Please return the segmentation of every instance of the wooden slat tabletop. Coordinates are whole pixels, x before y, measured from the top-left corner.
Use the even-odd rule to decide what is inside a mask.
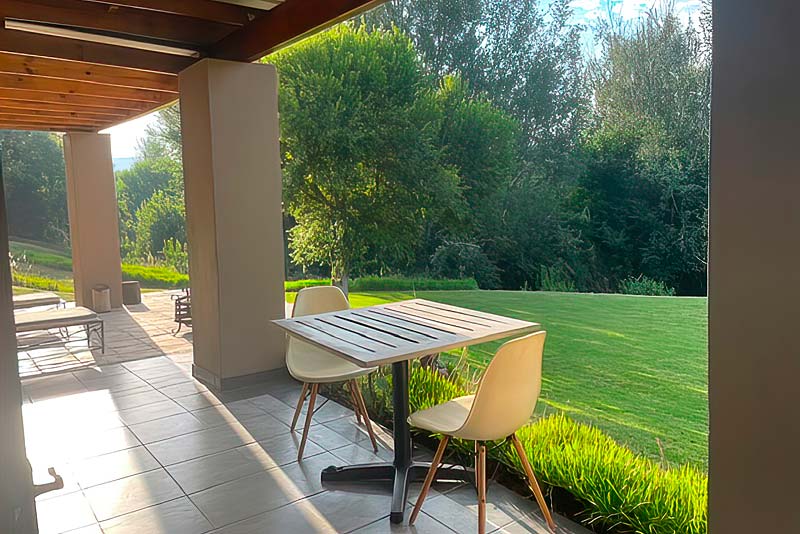
[[[539,324],[420,299],[415,299],[388,304],[272,321],[295,337],[320,347],[363,367],[372,367],[420,357],[462,347],[504,338],[522,335],[540,330]]]

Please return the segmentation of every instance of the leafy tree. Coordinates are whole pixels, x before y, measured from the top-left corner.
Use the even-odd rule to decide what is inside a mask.
[[[136,249],[142,250],[137,234],[138,227],[137,212],[157,191],[167,191],[174,195],[182,195],[182,174],[178,165],[170,157],[153,155],[136,161],[130,169],[123,170],[116,173],[117,196],[119,205],[121,242],[123,256],[140,257]],[[152,252],[149,247],[145,247],[148,255]]]
[[[68,225],[66,203],[66,183],[63,150],[60,139],[57,135],[40,132],[0,131],[0,157],[3,167],[8,215],[9,233],[14,236],[60,243],[68,242]]]
[[[601,28],[603,52],[591,70],[596,104],[595,125],[587,134],[587,170],[580,184],[591,219],[585,236],[596,247],[599,270],[608,274],[612,286],[624,277],[645,275],[666,282],[683,293],[704,293],[706,275],[708,158],[710,115],[710,57],[709,42],[692,29],[683,27],[672,9],[654,12],[631,30],[612,25]]]
[[[341,25],[269,57],[280,71],[280,96],[286,208],[297,224],[289,233],[293,260],[301,264],[329,264],[333,280],[347,290],[349,275],[372,260],[371,268],[380,270],[410,263],[427,218],[458,203],[457,176],[442,166],[434,140],[439,131],[439,113],[427,90],[419,59],[409,39],[396,30],[370,32],[366,28]]]
[[[132,252],[137,258],[146,260],[157,257],[163,256],[164,243],[173,240],[182,243],[186,243],[185,218],[185,210],[183,197],[167,191],[161,190],[155,192],[148,200],[144,201],[139,209],[135,213],[135,239],[133,243]]]
[[[477,94],[482,94],[517,120],[524,135],[520,138],[526,151],[520,179],[533,178],[534,173],[554,180],[574,178],[577,166],[576,149],[589,107],[583,58],[580,45],[582,27],[569,23],[571,12],[568,0],[510,2],[505,0],[394,0],[372,11],[366,18],[369,23],[385,28],[396,26],[410,36],[429,70],[438,75],[459,74]]]

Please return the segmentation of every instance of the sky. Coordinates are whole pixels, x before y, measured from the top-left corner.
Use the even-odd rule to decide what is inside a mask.
[[[576,24],[581,24],[589,28],[599,20],[608,18],[609,13],[626,21],[634,21],[645,15],[650,9],[662,5],[662,0],[572,0],[573,20]],[[155,121],[155,114],[151,114],[104,131],[111,134],[112,154],[113,158],[128,158],[137,156],[138,139],[143,138],[147,125]],[[675,10],[685,23],[696,22],[701,8],[701,0],[674,0]],[[587,30],[587,39],[590,39],[590,30]]]

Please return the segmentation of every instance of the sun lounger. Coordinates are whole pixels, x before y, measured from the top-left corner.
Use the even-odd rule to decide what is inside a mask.
[[[50,292],[36,292],[13,296],[13,304],[15,310],[41,306],[61,306],[64,302],[57,294]]]
[[[71,327],[83,327],[86,334],[87,345],[91,346],[91,334],[97,334],[100,340],[102,353],[104,350],[104,329],[102,319],[93,311],[84,307],[76,307],[74,308],[28,312],[15,314],[16,332],[20,333],[56,329],[67,329]],[[41,343],[24,347],[29,348],[36,346],[41,346]]]

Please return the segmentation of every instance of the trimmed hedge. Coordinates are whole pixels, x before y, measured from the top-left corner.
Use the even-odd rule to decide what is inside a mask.
[[[74,286],[72,280],[56,280],[51,278],[35,275],[14,272],[12,275],[12,285],[20,287],[49,291],[53,291],[63,293],[74,293]]]
[[[451,290],[474,290],[478,289],[478,284],[473,278],[457,279],[413,278],[391,276],[387,277],[367,276],[356,278],[350,285],[348,289],[352,292],[377,291]]]
[[[306,279],[300,280],[285,281],[284,285],[286,292],[297,292],[306,287],[325,286],[330,285],[330,279]]]
[[[566,490],[585,506],[583,517],[585,524],[599,525],[611,532],[651,534],[707,534],[708,477],[706,473],[692,466],[664,467],[648,458],[638,455],[595,427],[573,421],[562,413],[541,418],[520,429],[517,434],[526,450],[533,469],[540,482]],[[436,371],[414,364],[410,380],[410,405],[414,412],[472,393],[469,381],[448,378]],[[369,384],[365,395],[375,412],[386,418],[391,409],[391,375],[384,369],[360,382]],[[502,464],[524,480],[524,473],[512,445],[504,442],[488,448],[490,458]],[[473,443],[452,439],[450,447],[456,447],[465,456],[473,453]]]

